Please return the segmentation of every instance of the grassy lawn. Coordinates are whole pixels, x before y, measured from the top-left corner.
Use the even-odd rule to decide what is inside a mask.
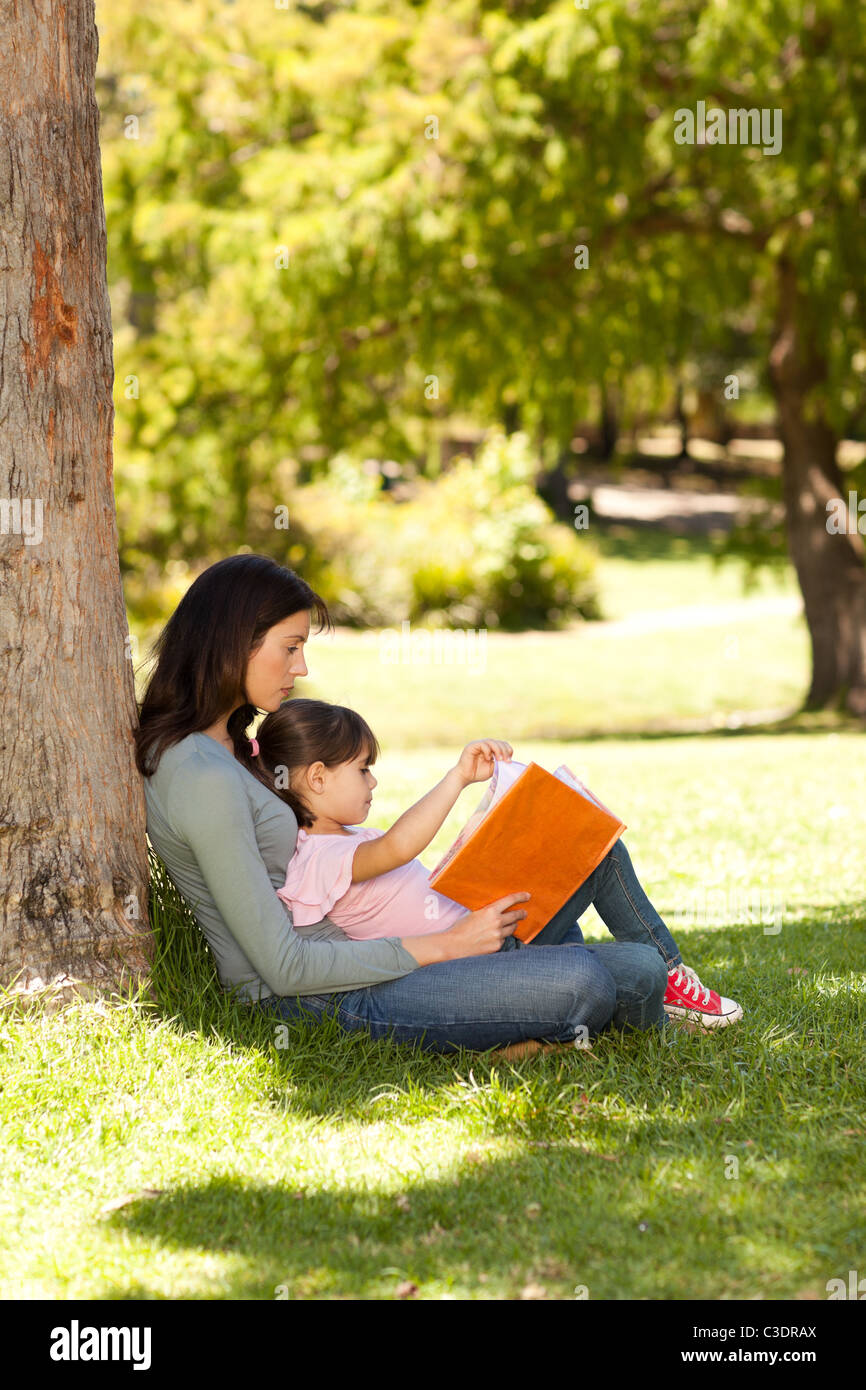
[[[626,540],[605,537],[599,571],[602,606],[607,622],[575,624],[564,631],[444,636],[425,653],[415,627],[388,633],[343,630],[311,637],[306,653],[310,675],[298,684],[298,693],[349,705],[363,713],[384,745],[418,749],[489,734],[514,740],[565,740],[728,727],[763,718],[773,722],[798,707],[809,684],[809,637],[800,612],[767,613],[765,601],[796,600],[798,592],[791,567],[762,571],[753,589],[744,590],[741,564],[714,565],[709,544],[704,540],[640,535]]]
[[[507,1064],[469,1053],[440,1057],[294,1025],[285,1035],[219,997],[200,937],[168,906],[156,910],[158,1004],[89,1005],[42,1017],[2,1010],[2,1284],[3,1298],[572,1299],[577,1287],[591,1299],[826,1298],[826,1282],[865,1265],[863,961],[866,744],[861,733],[792,733],[520,744],[516,754],[553,766],[566,759],[628,822],[627,842],[649,892],[674,929],[689,964],[744,1005],[744,1022],[717,1036],[602,1036],[593,1050]],[[381,763],[371,823],[383,825],[443,773],[463,736],[455,729],[447,748],[401,750],[386,727],[393,749]],[[465,795],[425,859],[432,864],[481,793],[477,787]],[[742,905],[755,891],[778,900],[782,916],[771,926]],[[541,685],[538,671],[523,670],[523,690]],[[587,914],[587,935],[605,934]]]
[[[601,599],[609,623],[521,636],[488,635],[471,660],[388,661],[381,633],[312,636],[301,694],[353,704],[373,724],[383,748],[370,824],[384,826],[444,774],[465,741],[483,734],[509,738],[520,761],[568,762],[628,824],[626,839],[643,883],[704,980],[743,1002],[744,1022],[715,1036],[601,1036],[592,1050],[510,1063],[467,1052],[445,1057],[253,1017],[220,994],[204,943],[165,881],[154,880],[155,999],[23,1015],[1,1006],[0,1298],[533,1299],[825,1299],[827,1281],[865,1267],[863,941],[866,904],[861,851],[866,835],[866,739],[839,721],[773,718],[798,704],[808,680],[808,634],[796,612],[768,614],[766,602],[797,594],[789,569],[766,576],[745,602],[737,565],[714,569],[707,543],[645,536],[602,538]],[[432,868],[482,794],[468,789],[423,858]],[[587,938],[607,937],[592,909],[582,921]]]
[[[383,745],[419,749],[487,735],[515,740],[557,740],[713,727],[761,716],[776,718],[798,706],[808,684],[808,636],[802,618],[753,616],[747,612],[724,624],[642,631],[622,631],[591,623],[559,633],[489,634],[478,640],[476,664],[449,660],[446,646],[439,660],[411,663],[412,647],[406,649],[407,660],[391,662],[382,634],[340,630],[330,636],[312,634],[305,653],[310,675],[297,683],[297,694],[348,705],[363,713]]]
[[[599,580],[602,610],[605,619],[621,619],[637,609],[659,611],[686,604],[723,604],[745,599],[800,595],[793,567],[787,562],[764,566],[748,582],[744,565],[738,558],[729,558],[719,563],[714,562],[714,547],[705,536],[671,535],[654,530],[645,530],[619,526],[609,529],[595,538],[600,554]]]
[[[725,725],[763,716],[774,718],[798,707],[809,684],[809,638],[804,621],[796,612],[767,615],[764,600],[797,598],[797,588],[790,568],[762,572],[755,590],[744,593],[741,564],[728,562],[717,568],[706,540],[641,534],[627,539],[602,537],[599,576],[602,607],[608,621],[633,620],[629,627],[583,622],[564,631],[509,635],[490,631],[467,638],[446,633],[425,659],[410,628],[404,640],[395,628],[391,639],[379,632],[342,629],[330,635],[312,633],[306,652],[310,676],[298,682],[297,693],[351,705],[366,717],[385,745],[421,749],[487,735],[509,738],[570,740],[590,736],[668,732]],[[671,611],[698,604],[691,625],[670,624]],[[158,628],[138,631],[140,660],[143,664]],[[139,691],[146,670],[139,666]]]

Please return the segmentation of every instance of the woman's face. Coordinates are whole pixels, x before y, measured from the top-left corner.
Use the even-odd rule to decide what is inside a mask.
[[[274,712],[289,695],[296,676],[304,676],[309,673],[303,657],[303,648],[309,637],[310,623],[310,611],[302,610],[270,628],[248,661],[245,678],[246,694],[250,703],[266,712]]]

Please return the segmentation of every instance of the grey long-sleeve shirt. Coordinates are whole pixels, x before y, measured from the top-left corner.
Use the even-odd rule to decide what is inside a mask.
[[[345,991],[399,978],[420,967],[396,938],[353,942],[328,918],[313,926],[294,928],[290,911],[274,891],[282,886],[297,840],[297,821],[289,806],[257,780],[224,745],[198,731],[163,752],[155,772],[144,780],[149,838],[177,888],[189,904],[213,952],[223,987],[239,986],[238,997],[249,1000],[275,995],[303,995]]]

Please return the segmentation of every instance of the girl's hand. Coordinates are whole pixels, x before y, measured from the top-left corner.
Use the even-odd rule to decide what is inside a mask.
[[[463,750],[456,766],[465,785],[488,779],[492,776],[494,760],[509,761],[513,755],[513,750],[507,742],[486,739],[470,743]]]

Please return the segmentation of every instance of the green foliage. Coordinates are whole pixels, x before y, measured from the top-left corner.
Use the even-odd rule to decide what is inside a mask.
[[[659,384],[686,361],[698,364],[701,388],[721,394],[726,367],[756,374],[772,340],[779,265],[795,266],[804,324],[828,369],[815,398],[838,429],[862,428],[866,264],[861,230],[866,114],[866,66],[858,7],[847,0],[730,0],[724,5],[665,0],[654,6],[595,0],[585,12],[568,0],[546,4],[390,0],[286,9],[158,0],[143,9],[100,0],[98,85],[115,338],[117,496],[123,565],[146,594],[169,561],[201,562],[246,544],[261,549],[282,493],[284,460],[300,459],[298,482],[314,479],[337,453],[408,461],[457,410],[486,426],[515,406],[534,439],[566,449],[576,420],[594,409],[601,386],[617,391],[631,416],[658,398]],[[783,144],[775,156],[745,145],[676,145],[673,114],[698,102],[781,111]],[[419,582],[419,600],[458,607],[469,583],[462,563],[437,573]],[[509,584],[523,584],[528,614],[559,603],[534,591],[532,564],[493,596],[510,624]],[[588,267],[574,267],[576,245],[588,247]]]
[[[536,467],[526,435],[492,433],[474,461],[464,456],[436,480],[420,480],[411,499],[399,502],[380,490],[375,476],[341,456],[335,459],[326,477],[295,492],[291,517],[305,537],[300,564],[305,577],[326,599],[338,621],[383,626],[422,620],[428,626],[514,629],[522,626],[555,627],[578,616],[599,616],[594,577],[596,558],[590,544],[556,522],[533,488]]]

